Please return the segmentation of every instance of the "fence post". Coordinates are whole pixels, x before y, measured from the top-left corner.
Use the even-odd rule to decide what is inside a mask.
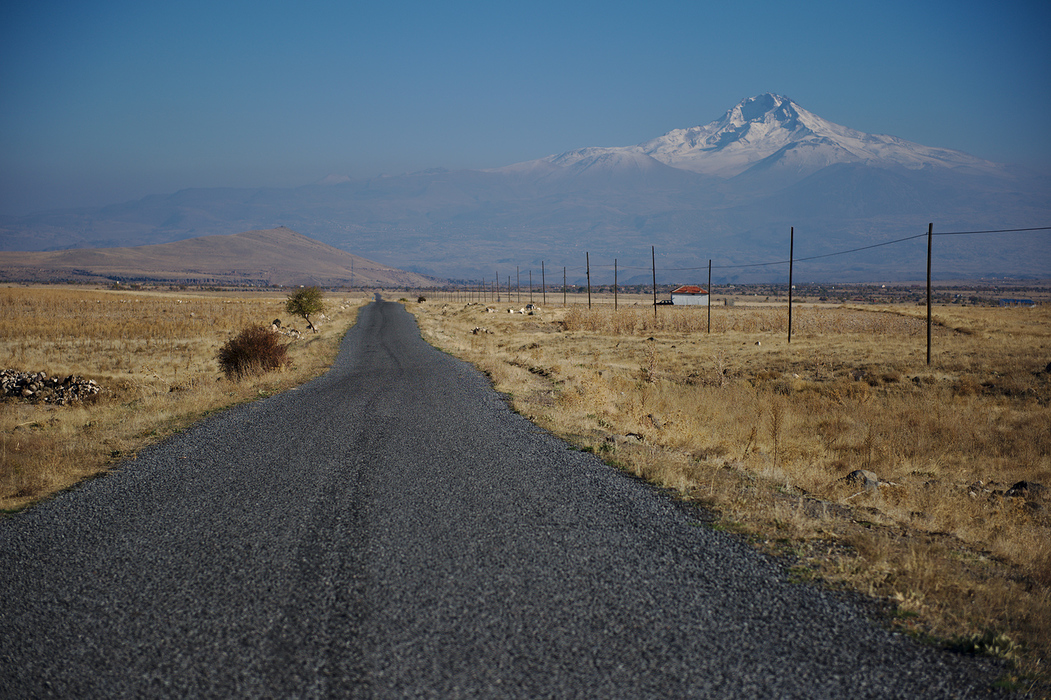
[[[708,285],[707,290],[709,299],[708,303],[707,322],[707,333],[710,334],[711,326],[711,315],[712,299],[711,276],[712,262],[709,258],[708,269]]]
[[[545,274],[544,261],[542,261],[542,297],[543,299],[542,303],[546,308],[546,278]]]
[[[566,272],[566,268],[564,265],[563,272],[564,270],[563,293],[563,307],[567,307],[567,302],[566,297],[567,289]]]
[[[617,259],[615,259],[615,267],[614,290],[615,312],[617,311],[618,307],[618,293],[617,286],[618,282],[617,271]]]

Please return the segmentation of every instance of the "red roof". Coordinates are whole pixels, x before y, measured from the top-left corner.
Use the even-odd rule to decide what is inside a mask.
[[[671,291],[672,294],[708,294],[708,292],[698,286],[690,285],[683,285]]]

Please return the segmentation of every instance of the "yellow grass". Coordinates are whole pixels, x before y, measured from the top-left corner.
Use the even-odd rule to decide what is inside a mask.
[[[506,311],[521,304],[475,304],[431,302],[410,305],[429,341],[478,365],[512,399],[518,412],[628,471],[669,489],[718,513],[720,527],[744,531],[762,548],[791,557],[797,574],[848,586],[893,604],[901,627],[950,639],[1001,639],[1000,652],[1013,657],[1024,674],[1042,674],[1051,650],[1051,378],[1051,308],[936,307],[932,366],[926,366],[926,308],[909,306],[867,307],[803,307],[794,309],[792,343],[787,343],[787,309],[770,306],[715,307],[708,334],[706,308],[660,307],[656,320],[645,299],[624,300],[616,313],[608,303],[563,307],[559,304],[532,316]],[[1021,480],[1045,485],[1044,498],[1007,498],[1003,492]],[[871,470],[885,483],[871,492],[842,478],[856,469]]]
[[[145,446],[190,425],[208,412],[287,389],[321,373],[333,359],[340,338],[366,300],[360,295],[327,295],[328,319],[320,324],[320,334],[305,333],[290,345],[291,369],[234,381],[224,379],[215,357],[220,346],[248,324],[268,325],[276,318],[305,331],[305,323],[284,312],[285,295],[277,292],[212,293],[198,292],[141,292],[52,287],[0,287],[0,367],[57,376],[73,374],[97,381],[105,390],[93,401],[69,406],[32,405],[13,398],[0,402],[0,509],[14,510],[108,469]]]

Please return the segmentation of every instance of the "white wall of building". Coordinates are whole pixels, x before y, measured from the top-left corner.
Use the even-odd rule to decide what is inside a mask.
[[[673,305],[687,305],[708,306],[710,302],[710,295],[678,294],[673,293],[671,296]]]

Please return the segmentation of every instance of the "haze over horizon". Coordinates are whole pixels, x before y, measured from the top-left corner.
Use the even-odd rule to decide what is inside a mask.
[[[160,5],[113,1],[90,7],[51,2],[4,6],[0,21],[0,214],[19,215],[51,208],[104,205],[192,187],[288,187],[314,183],[333,173],[358,178],[435,168],[493,168],[588,146],[625,146],[714,120],[743,98],[769,91],[788,96],[814,113],[852,128],[966,152],[985,159],[1047,169],[1051,164],[1051,47],[1043,36],[1051,21],[1051,6],[1034,2],[934,2],[919,6],[898,0],[877,6],[818,2],[795,8],[748,1],[731,6],[678,2],[636,3],[544,2],[512,7],[459,1],[448,4],[397,2],[365,7],[326,2],[291,5],[244,3]]]

